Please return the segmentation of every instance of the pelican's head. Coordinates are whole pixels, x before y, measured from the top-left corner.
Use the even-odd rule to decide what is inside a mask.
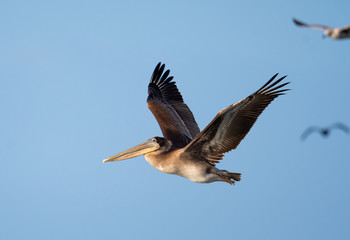
[[[167,141],[165,138],[159,137],[154,137],[136,146],[122,152],[109,158],[103,160],[103,162],[118,161],[127,159],[147,154],[148,153],[153,152],[161,148],[166,145]]]

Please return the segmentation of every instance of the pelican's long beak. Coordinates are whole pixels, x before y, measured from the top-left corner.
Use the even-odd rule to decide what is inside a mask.
[[[109,158],[103,160],[103,163],[111,161],[118,161],[127,159],[131,158],[151,152],[157,150],[160,146],[157,142],[151,139],[145,142],[138,145],[122,152]]]

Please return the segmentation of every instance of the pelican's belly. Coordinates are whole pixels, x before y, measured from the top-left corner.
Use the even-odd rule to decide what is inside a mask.
[[[218,175],[214,174],[210,170],[210,168],[216,168],[202,161],[187,159],[182,155],[180,151],[179,151],[170,156],[165,155],[161,156],[154,154],[145,154],[144,156],[148,163],[160,171],[170,174],[178,175],[186,178],[194,182],[201,183],[210,183],[215,181],[219,181],[221,180]]]
[[[219,181],[221,179],[216,175],[211,173],[207,170],[212,166],[207,166],[203,164],[199,164],[193,163],[194,164],[189,164],[183,167],[178,175],[185,177],[194,182],[201,183],[210,183],[215,181]]]

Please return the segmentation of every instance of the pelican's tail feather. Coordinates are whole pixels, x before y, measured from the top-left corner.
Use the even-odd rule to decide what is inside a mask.
[[[237,173],[229,172],[225,170],[220,170],[221,175],[223,176],[223,180],[228,183],[230,184],[234,184],[236,180],[237,181],[240,181],[241,179],[241,173]]]

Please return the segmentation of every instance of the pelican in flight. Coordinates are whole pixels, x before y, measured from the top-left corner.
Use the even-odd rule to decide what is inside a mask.
[[[342,123],[334,123],[328,127],[324,127],[312,126],[306,129],[301,136],[301,140],[305,140],[309,135],[315,132],[317,132],[322,135],[322,136],[327,137],[331,134],[329,133],[335,129],[343,130],[342,131],[348,134],[350,131],[350,130],[347,126]]]
[[[307,24],[295,19],[293,19],[294,22],[297,26],[304,27],[319,29],[325,30],[323,36],[325,37],[329,36],[328,37],[335,39],[341,39],[350,38],[350,25],[340,28],[331,28],[323,25]]]
[[[155,168],[165,173],[179,175],[197,183],[209,183],[217,181],[226,182],[233,185],[235,181],[240,181],[241,174],[219,169],[215,167],[218,162],[223,159],[225,153],[236,148],[249,131],[259,116],[268,105],[277,97],[290,89],[282,89],[287,83],[279,84],[286,76],[274,81],[277,75],[275,75],[257,91],[246,98],[221,110],[205,129],[201,133],[192,113],[188,107],[184,102],[182,96],[174,82],[169,70],[164,72],[165,64],[158,63],[152,75],[148,88],[148,92],[147,105],[156,119],[160,127],[164,137],[154,137],[138,145],[102,161],[105,162],[118,161],[135,157],[140,155],[144,155],[145,159]]]

